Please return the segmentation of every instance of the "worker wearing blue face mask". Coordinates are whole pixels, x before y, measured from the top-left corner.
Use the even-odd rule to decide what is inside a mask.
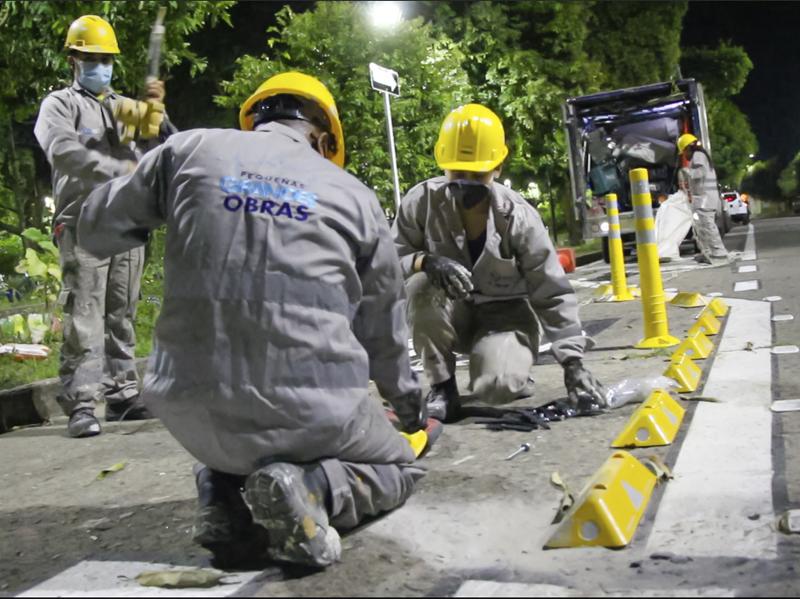
[[[477,104],[467,104],[452,111],[444,120],[433,154],[446,175],[426,180],[411,189],[402,201],[392,230],[406,281],[408,297],[408,316],[415,350],[420,354],[431,389],[426,401],[430,416],[450,422],[458,418],[460,399],[455,378],[455,352],[469,353],[470,388],[480,399],[500,404],[532,393],[528,374],[537,358],[541,326],[552,344],[552,352],[564,369],[564,380],[570,402],[577,404],[580,395],[585,394],[604,407],[606,391],[581,362],[588,339],[583,335],[574,291],[565,275],[538,212],[517,193],[495,181],[508,154],[502,122],[490,109]]]
[[[133,322],[144,258],[144,247],[138,247],[101,261],[76,245],[75,216],[66,208],[82,203],[93,188],[114,178],[132,172],[141,155],[159,142],[159,138],[124,142],[122,125],[115,119],[115,109],[124,99],[111,88],[115,55],[120,54],[115,33],[109,23],[97,16],[87,15],[75,20],[69,28],[65,45],[75,81],[71,86],[49,94],[42,103],[35,128],[35,134],[52,167],[53,196],[55,200],[54,237],[59,248],[62,273],[62,290],[58,300],[64,311],[64,337],[61,353],[60,376],[63,387],[57,399],[69,418],[68,433],[71,437],[85,437],[99,434],[102,430],[94,412],[95,402],[106,399],[106,421],[149,418],[149,411],[139,402],[134,357],[135,339]],[[160,80],[147,85],[148,103],[157,103],[163,111],[164,85]],[[170,126],[165,120],[161,128],[165,133]]]

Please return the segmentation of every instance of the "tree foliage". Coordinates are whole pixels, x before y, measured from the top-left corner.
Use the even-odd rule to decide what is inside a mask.
[[[702,48],[686,48],[681,57],[681,65],[684,76],[693,77],[702,82],[707,93],[712,97],[719,98],[734,96],[742,90],[753,67],[753,64],[744,48],[723,41],[716,49]]]
[[[116,2],[107,0],[79,1],[73,0],[54,2],[8,0],[0,6],[0,29],[4,43],[4,51],[0,57],[0,110],[10,112],[15,119],[22,120],[35,114],[42,99],[49,91],[69,84],[72,79],[63,49],[68,28],[74,19],[87,14],[95,14],[108,20],[114,28],[121,51],[114,64],[114,87],[135,96],[142,87],[147,65],[147,51],[150,32],[159,6],[167,6],[165,41],[162,50],[162,65],[166,70],[185,61],[198,73],[206,67],[207,59],[196,54],[185,40],[188,35],[219,20],[229,23],[228,11],[234,2],[140,0]]]
[[[795,198],[800,190],[800,153],[797,153],[781,172],[777,180],[777,186],[782,196],[788,198]]]
[[[739,187],[748,165],[752,162],[749,157],[757,152],[758,146],[756,137],[745,114],[730,100],[726,98],[719,99],[711,98],[707,101],[708,107],[709,126],[714,163],[719,183],[735,188]]]
[[[622,88],[669,80],[675,76],[681,54],[680,41],[682,21],[688,7],[687,0],[670,2],[637,1],[633,2],[598,2],[594,5],[588,27],[592,33],[587,40],[586,48],[588,53],[601,63],[605,80],[604,85],[609,89]]]
[[[703,84],[706,94],[711,144],[715,167],[720,182],[735,187],[740,185],[750,160],[749,156],[756,153],[758,149],[757,139],[746,116],[730,98],[741,91],[753,66],[752,62],[743,48],[724,42],[714,49],[704,48],[687,48],[681,59],[682,72],[685,77],[693,77]]]
[[[296,70],[313,75],[325,83],[336,100],[344,130],[348,170],[373,187],[386,206],[392,206],[393,183],[385,131],[385,119],[382,95],[370,89],[368,63],[374,62],[399,71],[402,96],[391,101],[401,189],[405,191],[434,172],[433,147],[441,120],[450,109],[469,98],[469,86],[460,66],[460,51],[447,37],[439,34],[420,18],[405,21],[393,32],[380,32],[369,25],[364,5],[347,2],[321,2],[312,10],[297,15],[287,6],[278,13],[278,24],[268,30],[267,54],[241,57],[233,80],[221,83],[224,93],[215,99],[223,106],[237,107],[269,76],[287,70]]]

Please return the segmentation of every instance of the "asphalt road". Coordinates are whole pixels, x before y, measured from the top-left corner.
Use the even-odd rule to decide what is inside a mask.
[[[554,471],[578,491],[612,452],[609,445],[636,407],[628,406],[604,415],[555,423],[547,432],[491,432],[469,420],[449,427],[424,463],[430,472],[404,507],[345,536],[343,561],[325,572],[299,573],[266,564],[264,572],[230,573],[224,586],[201,590],[160,590],[136,585],[135,576],[146,569],[208,566],[208,555],[189,541],[194,498],[191,459],[157,422],[123,424],[87,441],[66,439],[62,425],[21,430],[0,437],[0,594],[125,596],[276,595],[307,596],[535,595],[564,596],[767,596],[800,594],[800,577],[795,570],[800,554],[800,539],[777,532],[773,522],[782,511],[800,505],[800,412],[775,413],[769,410],[773,401],[800,398],[800,354],[775,354],[776,347],[799,344],[798,320],[772,321],[777,314],[799,317],[800,218],[755,221],[753,227],[737,226],[725,239],[729,249],[743,252],[742,260],[728,267],[700,267],[689,258],[663,267],[665,289],[721,294],[733,308],[715,339],[716,353],[703,363],[704,393],[719,402],[680,401],[688,411],[674,445],[632,453],[640,457],[655,453],[672,466],[675,478],[656,489],[631,544],[620,551],[601,548],[542,550],[562,494],[549,483]],[[571,278],[580,298],[583,323],[598,344],[585,360],[595,374],[610,386],[632,376],[653,377],[665,370],[666,355],[631,348],[642,335],[640,303],[594,303],[595,288],[609,277],[608,265],[597,263],[580,268]],[[536,382],[536,396],[516,402],[521,406],[538,405],[564,396],[561,368],[545,355],[531,373]],[[668,307],[670,333],[682,339],[700,309]],[[511,461],[501,460],[524,441],[534,444],[531,451]],[[122,461],[126,467],[98,482],[99,471]],[[637,283],[636,264],[628,263],[629,284]],[[462,389],[466,388],[466,370],[461,366],[458,376]]]

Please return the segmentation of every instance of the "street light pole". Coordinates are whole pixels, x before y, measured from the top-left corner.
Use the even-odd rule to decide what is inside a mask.
[[[386,117],[387,134],[390,154],[391,165],[393,176],[394,188],[395,210],[396,214],[399,214],[400,204],[400,189],[393,131],[393,129],[389,93],[383,91],[384,102]]]

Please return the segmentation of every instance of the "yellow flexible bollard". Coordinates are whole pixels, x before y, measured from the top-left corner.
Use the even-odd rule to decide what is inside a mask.
[[[608,241],[611,271],[612,290],[613,294],[609,300],[618,302],[634,300],[634,297],[627,285],[621,236],[618,202],[616,194],[607,194],[605,198],[609,225]]]
[[[677,345],[681,341],[669,334],[667,314],[657,248],[655,226],[647,170],[642,167],[630,171],[630,178],[636,227],[637,249],[637,257],[640,276],[640,283],[645,337],[636,344],[635,348],[661,348]]]

